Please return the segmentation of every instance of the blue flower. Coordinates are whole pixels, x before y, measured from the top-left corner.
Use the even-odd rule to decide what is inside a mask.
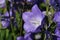
[[[24,37],[23,36],[19,36],[18,38],[17,36],[17,40],[24,40]]]
[[[17,37],[17,40],[32,40],[31,35],[32,37],[31,33],[28,33],[23,36],[21,36]]]
[[[24,12],[22,16],[23,19],[25,23],[24,24],[24,30],[27,32],[36,32],[37,28],[41,28],[42,20],[43,20],[45,16],[40,10],[36,4],[32,7],[32,8],[31,12]],[[39,29],[39,31],[40,31],[40,30]]]
[[[55,12],[54,16],[53,21],[59,23],[60,21],[60,11],[56,12]]]
[[[55,31],[55,35],[57,36],[57,40],[60,40],[60,23],[57,23],[57,25]]]
[[[0,0],[0,8],[2,8],[6,6],[5,0]]]
[[[3,17],[1,22],[3,27],[3,28],[7,28],[9,25],[10,24],[10,20],[8,10],[4,15],[3,13],[4,19]],[[10,16],[12,16],[12,11],[10,9]],[[5,17],[6,17],[6,18],[5,19]]]

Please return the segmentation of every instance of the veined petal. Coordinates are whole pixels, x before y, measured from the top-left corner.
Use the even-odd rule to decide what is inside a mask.
[[[42,22],[43,18],[43,17],[38,16],[34,16],[30,18],[29,22],[36,27],[40,26]]]
[[[32,13],[36,16],[44,17],[45,16],[38,7],[36,3],[32,8]]]
[[[26,23],[24,25],[24,30],[27,32],[35,32],[35,31],[37,27],[33,26],[32,24]]]
[[[32,12],[24,12],[22,16],[22,17],[25,22],[29,21],[29,17],[30,19],[33,14]]]

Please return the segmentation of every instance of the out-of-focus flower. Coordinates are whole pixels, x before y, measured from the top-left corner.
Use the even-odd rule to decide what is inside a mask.
[[[55,31],[55,35],[57,36],[57,40],[60,40],[60,23],[57,23],[57,25]]]
[[[33,40],[33,34],[31,33],[25,33],[24,37],[25,39],[26,40]]]
[[[24,40],[24,37],[23,36],[19,36],[18,38],[17,36],[17,40]]]
[[[3,28],[7,28],[9,25],[10,24],[9,21],[2,21],[2,24]]]
[[[60,40],[60,38],[57,38],[57,40]]]
[[[0,0],[0,8],[2,8],[6,6],[5,0]]]
[[[3,27],[3,28],[7,28],[9,26],[10,22],[9,14],[8,11],[4,14],[4,17],[1,22]],[[10,16],[12,16],[12,11],[10,9]]]
[[[9,16],[9,15],[12,16],[12,11],[11,9],[8,13],[8,10],[5,14],[4,12],[4,16],[10,17]]]
[[[42,20],[44,19],[45,15],[43,14],[42,13],[36,4],[32,7],[32,8],[31,12],[24,12],[22,16],[23,19],[25,23],[24,26],[24,30],[27,32],[36,32],[37,28],[41,27],[39,28],[41,28]]]
[[[56,27],[56,28],[55,32],[56,36],[60,37],[60,23],[58,23]]]
[[[60,21],[60,12],[58,11],[57,13],[56,11],[53,19],[53,21],[59,23]]]
[[[32,40],[31,35],[31,33],[27,34],[24,35],[26,36],[21,36],[17,37],[17,40]]]

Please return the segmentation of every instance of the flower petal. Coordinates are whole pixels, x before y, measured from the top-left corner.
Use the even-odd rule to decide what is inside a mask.
[[[38,16],[40,16],[41,19],[42,16],[42,18],[46,16],[40,11],[40,10],[37,5],[36,3],[32,8],[32,11],[33,15]]]
[[[38,28],[32,25],[33,24],[25,23],[24,26],[24,30],[29,33],[30,32],[36,32],[34,31]]]
[[[54,22],[60,22],[60,12],[56,12],[53,19]]]
[[[60,40],[60,38],[57,38],[57,40]]]
[[[1,22],[3,27],[3,28],[7,28],[9,25],[10,24],[9,21],[3,21]]]
[[[23,36],[19,36],[18,38],[17,36],[17,40],[24,40],[24,37]]]
[[[40,14],[41,12],[36,3],[32,8],[32,12],[35,14]]]
[[[32,37],[31,33],[26,33],[24,36],[25,39],[28,40],[32,40],[31,35]]]
[[[0,0],[0,8],[7,6],[6,5],[5,0]]]
[[[56,36],[60,37],[60,23],[58,23],[56,27],[55,32]]]
[[[23,19],[26,23],[29,19],[29,17],[30,19],[33,14],[32,12],[24,12],[22,16]]]
[[[3,15],[9,17],[9,15],[8,11]],[[10,9],[10,16],[12,16],[12,11]]]

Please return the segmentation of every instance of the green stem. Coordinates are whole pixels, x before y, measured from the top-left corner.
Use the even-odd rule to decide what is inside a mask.
[[[8,40],[9,31],[10,30],[6,29],[6,40]]]
[[[46,0],[46,13],[48,17],[49,5],[49,0]]]
[[[16,40],[14,30],[14,28],[11,21],[10,20],[11,28],[12,32],[13,40]]]
[[[48,11],[49,13],[49,5],[50,1],[49,3],[50,0],[46,0],[46,15],[49,16]],[[45,27],[47,31],[48,27],[48,26]],[[49,39],[48,37],[49,40],[51,40],[51,35]],[[46,35],[48,35],[47,33]],[[48,18],[48,20],[49,20],[49,19]],[[46,39],[46,40],[47,40],[47,39]]]
[[[15,40],[15,38],[14,27],[12,23],[12,18],[14,17],[10,16],[10,10],[9,12],[10,22],[12,34],[13,40]]]
[[[1,16],[0,19],[0,39],[2,40],[1,28]]]
[[[49,5],[49,0],[46,0],[46,14],[48,17]],[[46,38],[48,34],[46,32],[44,35],[44,40],[48,40]],[[48,27],[49,26],[45,25],[45,31],[47,31]]]
[[[20,31],[20,35],[21,37],[23,33],[22,26],[22,21],[23,23],[22,18],[22,8],[21,10],[18,6],[18,11],[16,13],[16,19],[18,24],[18,28]]]
[[[0,35],[1,39],[0,40],[3,40],[1,31],[3,30],[1,30],[2,28],[1,20],[2,16],[0,16]],[[0,10],[3,11],[3,9]],[[0,14],[2,13],[1,11]]]

